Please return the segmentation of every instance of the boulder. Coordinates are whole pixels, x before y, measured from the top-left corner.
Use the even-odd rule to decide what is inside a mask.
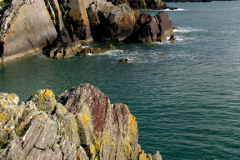
[[[92,30],[93,30],[92,34],[95,41],[99,41],[112,42],[112,41],[116,42],[120,42],[127,38],[130,34],[131,36],[136,20],[136,15],[140,13],[138,12],[134,12],[126,3],[118,6],[113,6],[100,8],[96,7],[95,3],[88,8],[88,13]]]

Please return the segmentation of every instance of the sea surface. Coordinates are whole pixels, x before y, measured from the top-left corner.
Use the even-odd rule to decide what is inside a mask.
[[[164,160],[211,160],[215,159],[222,160],[240,160],[240,154],[240,1],[235,2],[191,3],[168,3],[172,7],[179,7],[178,11],[166,11],[170,19],[179,30],[174,31],[177,39],[175,42],[168,42],[148,44],[136,44],[114,43],[116,50],[99,55],[90,55],[86,57],[71,57],[66,59],[56,60],[45,58],[42,53],[0,66],[0,92],[16,93],[22,101],[26,101],[36,90],[48,88],[59,94],[65,90],[83,83],[89,83],[97,87],[109,97],[112,103],[123,103],[127,104],[131,112],[137,119],[139,131],[139,142],[145,152],[150,153],[159,150]],[[108,43],[91,43],[84,47],[101,47]],[[122,58],[130,58],[130,63],[117,63]],[[159,11],[145,11],[153,16]],[[165,58],[158,55],[165,52]]]

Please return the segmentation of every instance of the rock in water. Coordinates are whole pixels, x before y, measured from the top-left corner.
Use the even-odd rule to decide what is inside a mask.
[[[170,37],[169,41],[175,41],[176,39],[175,35],[174,34]]]
[[[130,41],[140,43],[150,43],[158,41],[162,42],[166,40],[167,36],[173,34],[173,25],[171,21],[169,20],[168,15],[164,12],[161,11],[156,15],[153,17],[151,17],[151,15],[145,13],[145,12],[139,15],[138,19],[134,27],[134,29],[132,33],[129,37],[124,40],[126,41]]]
[[[29,101],[18,105],[19,97],[14,94],[0,93],[0,154],[0,158],[8,160],[13,159],[25,160],[32,159],[67,159],[71,160],[78,159],[82,160],[95,159],[103,160],[122,159],[126,159],[139,160],[137,159],[161,160],[161,156],[158,151],[153,155],[145,154],[138,143],[138,134],[137,123],[134,116],[131,115],[128,107],[124,104],[110,104],[109,98],[97,88],[87,84],[83,84],[72,88],[62,93],[56,97],[52,91],[47,89],[38,91],[32,95]]]

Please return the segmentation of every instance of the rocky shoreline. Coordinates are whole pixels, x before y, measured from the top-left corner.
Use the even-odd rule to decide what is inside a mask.
[[[63,55],[61,57],[66,57],[69,55],[74,55],[80,51],[81,44],[92,42],[122,42],[145,43],[149,43],[157,41],[164,41],[166,37],[173,34],[173,25],[165,12],[160,12],[153,17],[145,13],[140,14],[140,12],[134,10],[147,9],[162,9],[168,7],[160,0],[140,0],[136,2],[134,1],[128,1],[128,3],[123,3],[126,1],[113,1],[99,0],[28,0],[11,0],[8,4],[4,6],[0,12],[0,64],[2,64],[16,59],[43,51],[47,51],[47,55]]]
[[[152,155],[144,153],[138,143],[138,132],[136,119],[131,114],[128,108],[125,104],[110,104],[110,99],[97,88],[88,84],[83,84],[65,91],[55,97],[54,93],[49,89],[40,90],[33,94],[27,102],[23,102],[19,105],[19,100],[18,96],[14,94],[0,93],[0,156],[1,159],[18,159],[22,160],[29,159],[42,159],[46,160],[51,159],[85,160],[92,159],[106,160],[121,159],[144,160],[163,160],[158,151]]]

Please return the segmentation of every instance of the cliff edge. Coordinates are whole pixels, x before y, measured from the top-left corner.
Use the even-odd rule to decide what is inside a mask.
[[[29,159],[60,160],[58,159],[77,160],[87,160],[92,159],[111,160],[115,159],[130,160],[162,160],[161,156],[158,151],[153,154],[145,154],[138,143],[138,134],[137,123],[135,117],[131,115],[128,107],[124,104],[110,104],[109,98],[97,88],[87,84],[83,84],[65,91],[59,95],[55,97],[54,93],[50,90],[40,90],[33,94],[27,102],[23,102],[18,106],[19,98],[14,94],[0,93],[0,156],[1,159],[18,159],[22,160]]]

